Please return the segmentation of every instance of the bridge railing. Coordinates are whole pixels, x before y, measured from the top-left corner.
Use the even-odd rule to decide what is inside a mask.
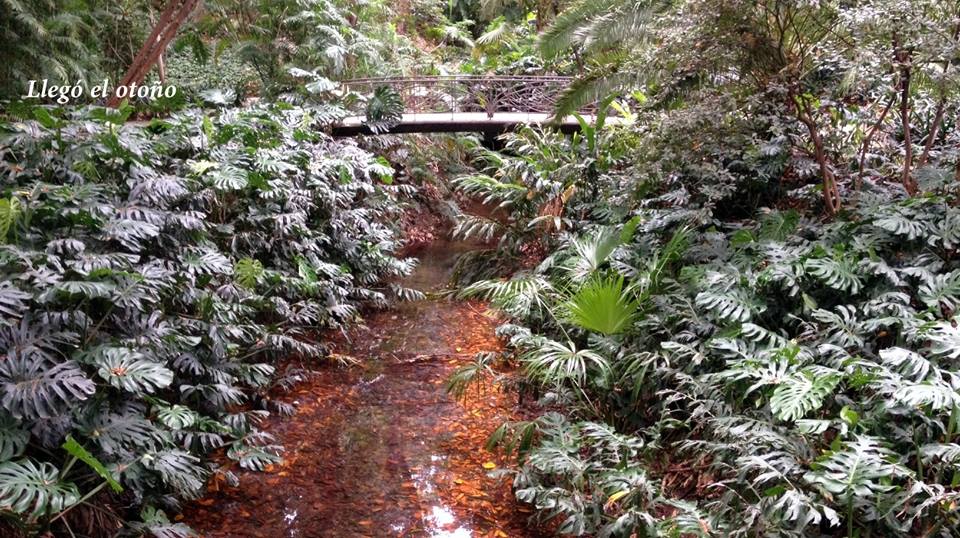
[[[404,103],[406,113],[440,113],[485,112],[489,117],[498,112],[553,113],[559,95],[571,84],[572,77],[558,76],[505,76],[454,75],[442,76],[382,77],[353,79],[341,81],[342,85],[349,90],[367,94],[382,86],[391,87],[399,93]],[[595,106],[587,105],[580,112],[591,112]]]

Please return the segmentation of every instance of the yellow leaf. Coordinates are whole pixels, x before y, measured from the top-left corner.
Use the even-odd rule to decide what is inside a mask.
[[[610,505],[620,499],[629,494],[629,490],[621,490],[611,495],[607,500],[606,505]]]
[[[489,462],[485,462],[482,464],[483,468],[488,469],[492,469],[496,468],[496,464],[494,462],[488,461]]]

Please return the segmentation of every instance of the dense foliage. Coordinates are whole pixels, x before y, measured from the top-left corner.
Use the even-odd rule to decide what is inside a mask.
[[[953,312],[957,299],[955,262],[930,253],[950,250],[952,211],[936,197],[921,204],[894,205],[879,214],[872,205],[862,221],[839,223],[824,230],[789,213],[775,213],[735,231],[692,234],[680,229],[663,248],[621,241],[604,230],[574,238],[535,272],[519,274],[509,281],[475,284],[467,293],[483,293],[529,322],[541,335],[519,327],[505,329],[531,376],[551,390],[550,398],[569,405],[577,419],[570,423],[551,414],[531,426],[541,432],[540,445],[524,454],[518,496],[566,519],[565,530],[575,532],[694,525],[729,534],[805,533],[830,527],[869,528],[887,533],[944,530],[955,525],[957,390]],[[656,477],[671,470],[659,464],[664,459],[692,462],[708,480],[699,506],[682,504],[657,487]]]
[[[56,84],[71,84],[77,81],[91,81],[106,73],[114,75],[131,60],[141,39],[145,36],[145,20],[138,17],[143,11],[132,9],[134,2],[103,2],[95,0],[37,0],[25,2],[18,0],[2,0],[0,7],[0,98],[17,98],[24,92],[30,79],[40,80],[46,78]]]
[[[124,124],[126,111],[34,109],[36,120],[2,124],[0,214],[0,349],[0,514],[26,531],[115,529],[141,512],[143,522],[125,530],[171,537],[188,533],[184,525],[168,523],[162,511],[202,492],[208,481],[235,481],[230,468],[260,469],[277,460],[281,446],[256,426],[269,413],[291,411],[266,395],[271,388],[292,383],[304,374],[298,364],[316,362],[326,355],[318,331],[353,321],[361,305],[381,306],[405,291],[385,282],[412,269],[412,261],[394,257],[397,240],[390,226],[410,188],[392,184],[392,168],[351,143],[333,141],[320,130],[338,111],[328,107],[268,106],[210,114],[194,110],[142,127]]]
[[[835,214],[842,206],[845,193],[869,181],[897,179],[911,195],[919,191],[918,183],[938,170],[924,169],[935,155],[956,166],[955,97],[958,85],[956,64],[960,37],[960,14],[955,2],[879,0],[856,2],[733,1],[617,2],[577,2],[540,36],[540,51],[549,58],[572,50],[582,55],[585,70],[560,101],[559,112],[569,112],[610,93],[626,94],[641,89],[635,100],[658,109],[686,109],[690,121],[700,122],[709,129],[734,127],[716,119],[717,114],[736,120],[746,117],[753,125],[736,131],[769,144],[760,150],[770,155],[784,145],[806,157],[791,164],[797,169],[780,177],[786,179],[815,177],[825,210]],[[730,142],[721,143],[729,150],[745,145]],[[698,161],[684,157],[677,162],[687,164]]]
[[[606,95],[596,126],[570,138],[526,128],[507,138],[505,154],[478,153],[480,173],[459,178],[458,188],[504,208],[494,219],[462,218],[457,232],[500,239],[495,252],[473,254],[461,276],[480,280],[464,288],[461,295],[487,297],[516,320],[500,329],[513,348],[504,358],[521,361],[527,385],[549,410],[538,420],[503,425],[490,442],[517,454],[516,493],[566,533],[600,535],[951,536],[960,524],[956,490],[960,477],[958,348],[957,184],[956,73],[960,12],[952,2],[725,2],[697,0],[682,2],[574,2],[539,38],[545,61],[573,52],[585,69],[558,105],[563,114]],[[450,385],[456,391],[492,372],[487,354],[455,375]],[[628,126],[604,128],[608,105]]]
[[[530,382],[546,391],[543,402],[564,409],[570,418],[551,413],[534,422],[505,425],[491,440],[519,453],[517,496],[561,521],[562,533],[626,536],[633,532],[741,535],[880,534],[949,534],[960,518],[956,511],[958,391],[955,313],[960,295],[958,288],[956,186],[928,184],[925,197],[906,199],[884,187],[859,194],[855,208],[835,222],[823,223],[792,210],[762,210],[755,218],[719,220],[717,211],[756,188],[755,173],[770,166],[761,159],[753,164],[757,172],[710,181],[699,167],[666,183],[638,173],[652,165],[647,157],[635,163],[623,147],[644,148],[643,129],[623,128],[564,138],[528,129],[510,137],[506,145],[516,156],[481,153],[492,174],[467,176],[456,182],[461,189],[508,209],[506,219],[463,218],[459,232],[501,237],[495,265],[478,263],[487,256],[475,254],[469,264],[474,270],[504,270],[504,254],[512,254],[521,268],[508,279],[481,280],[465,288],[462,295],[486,297],[521,323],[502,327]],[[532,247],[551,253],[539,264],[523,269],[522,256]],[[489,371],[471,366],[461,372],[461,382],[472,372]]]
[[[208,485],[235,481],[230,468],[262,469],[279,458],[281,444],[257,428],[267,413],[291,411],[268,396],[305,374],[296,366],[325,356],[318,332],[354,321],[361,306],[420,296],[390,283],[414,264],[395,256],[397,216],[412,188],[396,183],[386,160],[321,132],[345,110],[316,104],[341,93],[335,79],[389,74],[538,73],[576,75],[555,111],[560,116],[593,107],[572,136],[529,125],[503,137],[500,153],[464,137],[437,144],[386,137],[366,141],[417,179],[439,180],[468,151],[477,169],[450,182],[462,196],[497,208],[483,216],[460,214],[453,235],[487,240],[489,247],[464,255],[456,270],[461,297],[483,297],[512,317],[500,330],[510,351],[480,356],[449,380],[454,393],[497,374],[496,360],[520,362],[523,375],[505,385],[540,401],[542,417],[500,427],[490,442],[516,456],[515,493],[561,534],[611,536],[951,536],[960,528],[960,258],[960,132],[957,128],[960,50],[960,5],[949,0],[576,0],[565,2],[486,0],[209,0],[190,17],[167,52],[164,77],[184,90],[182,100],[154,105],[161,112],[200,102],[221,108],[217,113],[189,110],[143,126],[128,125],[129,110],[55,109],[17,103],[2,111],[0,218],[0,514],[21,532],[113,531],[174,537],[190,531],[164,514]],[[0,98],[17,97],[29,78],[79,79],[123,73],[152,24],[159,4],[144,1],[0,0]],[[405,104],[397,90],[381,86],[368,95],[339,95],[378,134],[399,122]],[[251,95],[282,103],[234,109]]]
[[[291,68],[315,71],[333,79],[434,70],[433,57],[395,28],[412,18],[409,7],[393,6],[384,1],[356,2],[345,0],[212,0],[201,3],[187,18],[151,78],[161,78],[183,90],[185,101],[195,101],[202,90],[217,89],[243,95],[273,96],[296,88],[298,81],[288,73]],[[44,0],[37,2],[6,0],[0,3],[0,99],[17,99],[26,92],[29,80],[49,79],[50,85],[99,84],[105,76],[113,84],[120,81],[167,3],[142,0],[107,2],[95,0]],[[441,13],[435,24],[425,25],[421,19],[411,21],[441,45],[461,50],[473,43],[461,29],[459,35]]]

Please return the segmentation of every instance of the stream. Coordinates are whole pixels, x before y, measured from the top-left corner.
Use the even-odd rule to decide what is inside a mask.
[[[481,302],[426,299],[368,315],[365,324],[334,340],[333,352],[358,358],[361,364],[349,367],[327,366],[280,398],[297,406],[293,417],[273,417],[262,427],[284,445],[283,462],[262,473],[238,472],[240,486],[214,492],[187,507],[184,520],[204,536],[321,537],[385,536],[451,538],[536,536],[526,523],[532,511],[514,501],[509,480],[489,478],[489,471],[502,468],[508,462],[482,448],[489,434],[504,421],[516,418],[513,398],[486,383],[479,391],[472,387],[464,401],[455,401],[443,388],[448,375],[479,352],[500,350],[502,345],[493,334],[500,318]],[[440,239],[418,252],[419,267],[403,284],[429,293],[446,287],[457,255],[476,246]]]

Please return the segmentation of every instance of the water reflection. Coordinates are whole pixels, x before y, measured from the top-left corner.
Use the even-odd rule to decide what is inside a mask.
[[[469,528],[461,526],[453,530],[447,530],[443,528],[451,526],[456,522],[456,516],[450,509],[441,505],[432,507],[431,512],[426,518],[428,524],[427,529],[428,535],[432,538],[471,538],[473,535]]]
[[[426,535],[432,538],[471,538],[473,534],[468,526],[462,523],[453,530],[448,528],[458,523],[456,514],[452,509],[440,502],[439,502],[430,507],[429,512],[424,513],[423,524]],[[431,463],[425,471],[413,473],[411,477],[415,484],[419,496],[425,500],[437,502],[437,486],[440,477],[449,473],[446,464],[448,458],[442,455],[434,454],[429,457]]]

